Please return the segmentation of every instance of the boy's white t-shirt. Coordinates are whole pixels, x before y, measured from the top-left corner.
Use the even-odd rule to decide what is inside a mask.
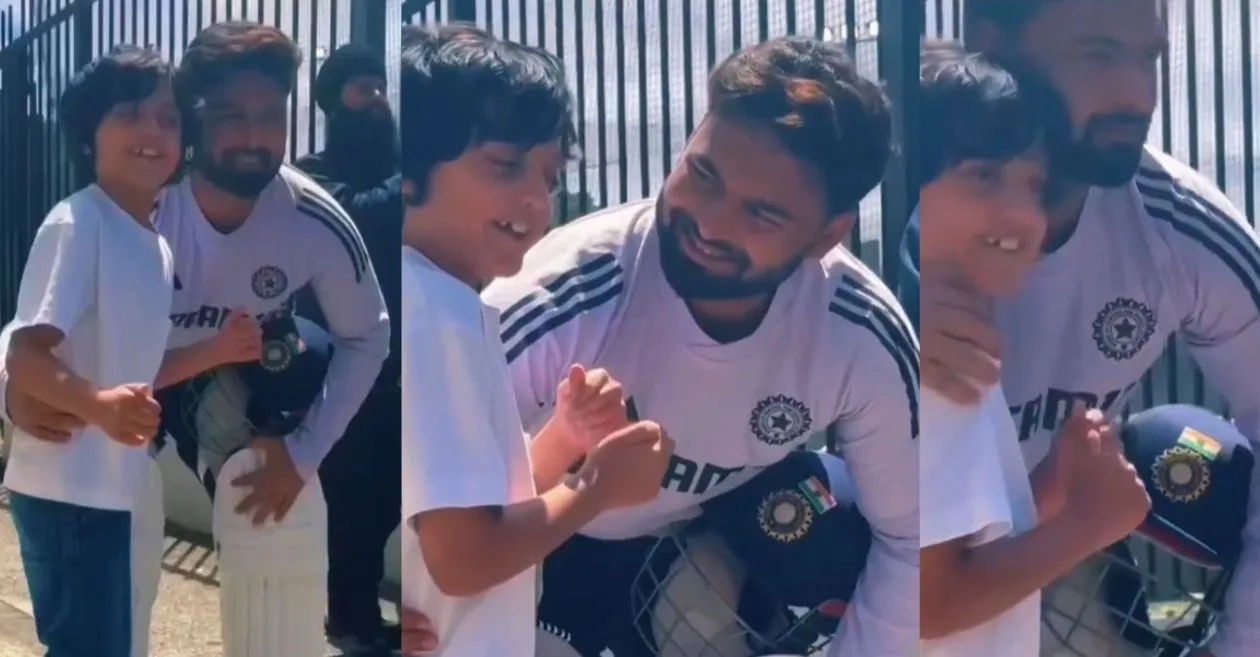
[[[129,383],[152,384],[163,359],[169,334],[173,271],[171,250],[159,234],[138,224],[94,184],[63,200],[51,210],[36,234],[22,277],[13,329],[41,324],[56,327],[66,336],[53,353],[74,372],[103,390]],[[26,495],[88,507],[129,511],[137,508],[150,456],[147,447],[127,446],[110,439],[101,428],[89,425],[61,444],[42,441],[16,427],[3,481],[6,488]],[[111,307],[101,307],[104,298]]]
[[[920,467],[921,543],[926,547],[970,536],[974,546],[1027,532],[1037,524],[1037,512],[1015,428],[1000,387],[994,387],[978,407],[961,407],[926,389],[922,389]],[[921,642],[921,657],[1037,657],[1039,646],[1040,595],[1039,591],[987,623],[940,639]]]
[[[403,402],[402,428],[403,543],[403,604],[429,615],[441,643],[437,657],[533,657],[537,595],[536,568],[531,568],[476,597],[454,598],[442,593],[429,575],[411,518],[434,509],[503,506],[536,497],[525,435],[513,395],[496,312],[484,305],[475,290],[443,271],[414,249],[402,248]]]

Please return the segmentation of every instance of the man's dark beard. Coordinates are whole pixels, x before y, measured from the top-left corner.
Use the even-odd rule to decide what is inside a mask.
[[[751,278],[744,278],[739,275],[719,276],[713,274],[689,258],[683,250],[682,241],[695,224],[691,219],[676,211],[668,226],[658,219],[658,224],[661,264],[666,281],[678,296],[687,301],[708,301],[746,299],[771,294],[796,271],[803,259],[798,259],[778,271]],[[658,211],[665,211],[663,207]]]
[[[399,138],[397,125],[391,112],[376,109],[353,111],[343,109],[330,116],[327,131],[327,152],[336,160],[336,164],[350,171],[358,171],[373,180],[388,177],[397,171],[399,156]]]
[[[1043,71],[1026,57],[997,57],[1000,63],[1015,74],[1020,83],[1022,94],[1029,98],[1043,112],[1041,117],[1045,125],[1045,141],[1051,176],[1099,187],[1117,187],[1128,183],[1138,171],[1143,151],[1143,144],[1116,144],[1098,147],[1098,133],[1109,127],[1137,128],[1144,133],[1149,129],[1151,117],[1138,114],[1120,113],[1096,115],[1089,120],[1080,138],[1076,138],[1067,98]]]
[[[1097,187],[1112,188],[1127,184],[1137,173],[1143,153],[1144,144],[1115,144],[1099,147],[1097,133],[1110,126],[1138,127],[1144,130],[1149,129],[1150,119],[1139,115],[1113,114],[1091,119],[1085,128],[1084,133],[1080,139],[1047,139],[1047,146],[1051,169],[1072,179]]]
[[[262,171],[240,171],[228,164],[215,161],[207,149],[199,148],[194,150],[193,168],[215,186],[233,195],[243,199],[256,199],[279,172],[279,166],[269,167]],[[265,155],[270,165],[271,155]],[[264,157],[263,153],[258,156]]]
[[[1112,188],[1127,184],[1137,172],[1143,152],[1143,144],[1117,144],[1099,146],[1098,134],[1107,128],[1113,127],[1137,129],[1145,133],[1150,127],[1150,117],[1137,114],[1117,113],[1093,116],[1087,123],[1080,138],[1075,137],[1066,98],[1055,88],[1038,89],[1040,104],[1046,112],[1046,147],[1052,176],[1062,177],[1092,186]]]

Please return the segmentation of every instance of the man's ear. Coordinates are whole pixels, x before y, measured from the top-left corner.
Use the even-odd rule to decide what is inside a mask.
[[[821,258],[837,246],[849,238],[856,221],[856,211],[831,217],[823,227],[817,240],[808,255],[813,258]]]

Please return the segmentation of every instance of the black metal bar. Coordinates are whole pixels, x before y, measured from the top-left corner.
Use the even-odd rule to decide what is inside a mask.
[[[635,0],[637,80],[639,152],[638,156],[639,166],[639,188],[638,197],[645,198],[652,194],[649,136],[651,130],[648,103],[648,84],[647,35],[646,26],[647,16],[645,0]],[[621,170],[628,171],[630,163],[626,162]],[[668,99],[663,97],[663,104],[668,104]],[[667,69],[666,59],[661,64]]]

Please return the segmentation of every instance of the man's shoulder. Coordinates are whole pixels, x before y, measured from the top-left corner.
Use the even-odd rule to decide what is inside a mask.
[[[277,187],[271,190],[266,199],[271,205],[268,209],[289,219],[275,224],[286,236],[276,236],[276,239],[303,240],[303,245],[320,253],[303,254],[317,267],[325,266],[329,259],[344,253],[352,265],[355,279],[362,280],[369,268],[371,261],[363,237],[349,214],[321,185],[292,165],[285,164],[281,168],[274,183]],[[307,230],[312,226],[319,226],[325,230]]]
[[[571,298],[610,299],[619,295],[634,270],[638,254],[652,222],[650,202],[642,201],[599,211],[553,230],[528,252],[518,274],[494,281],[482,295],[492,305],[505,312],[525,297],[544,296]]]
[[[1212,222],[1246,223],[1245,219],[1234,204],[1213,180],[1171,155],[1147,145],[1133,183],[1147,215],[1175,226],[1178,220],[1189,220],[1195,223]]]
[[[846,332],[856,329],[872,335],[882,343],[889,343],[898,349],[917,354],[917,339],[907,315],[895,295],[881,278],[855,255],[842,247],[838,247],[821,260],[819,271],[824,281],[818,303],[825,306],[829,325],[833,331]]]

